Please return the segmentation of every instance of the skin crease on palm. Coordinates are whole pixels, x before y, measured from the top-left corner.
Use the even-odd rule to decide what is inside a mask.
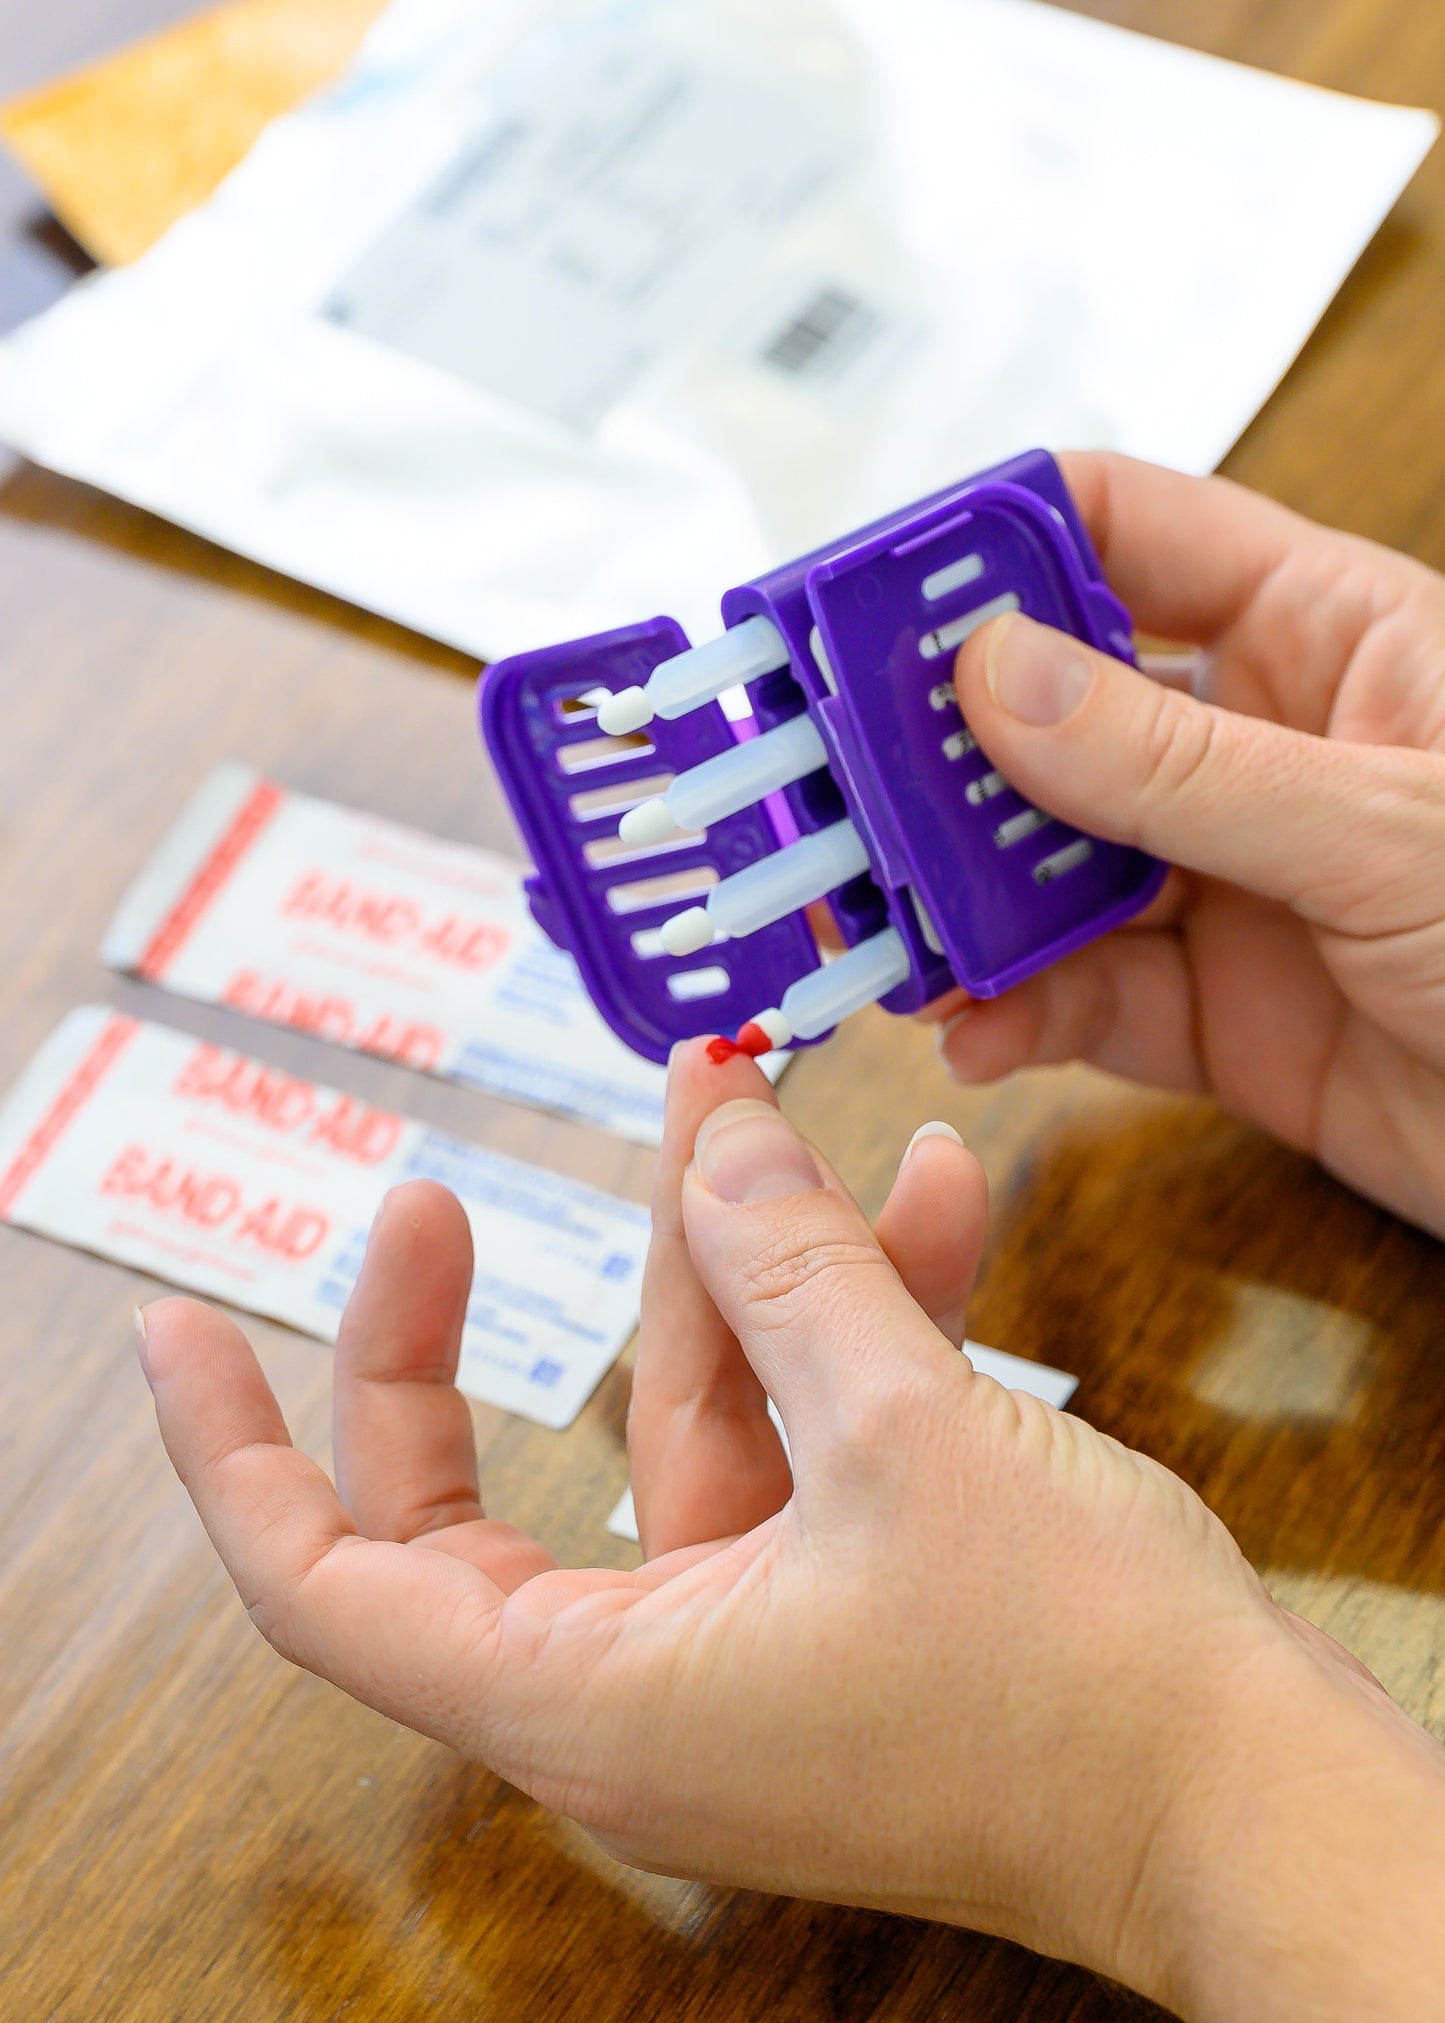
[[[1156,685],[1022,620],[1004,620],[978,634],[961,652],[956,682],[965,716],[991,760],[1029,799],[1095,833],[1141,845],[1181,867],[1141,920],[988,1004],[942,999],[927,1016],[945,1022],[944,1056],[959,1078],[983,1082],[1030,1064],[1077,1058],[1151,1084],[1213,1093],[1230,1109],[1318,1159],[1346,1183],[1437,1234],[1445,1233],[1445,578],[1408,558],[1312,523],[1224,481],[1190,479],[1114,456],[1087,454],[1061,460],[1111,580],[1144,631],[1206,649],[1207,702]],[[1089,691],[1067,722],[1041,729],[1001,709],[990,688],[1003,661],[1037,658],[1043,648],[1092,665]]]
[[[297,1451],[241,1330],[197,1301],[166,1299],[146,1311],[140,1347],[166,1445],[257,1626],[283,1654],[386,1713],[475,1757],[580,1822],[621,1858],[665,1872],[919,1913],[992,1931],[1094,1967],[1202,2022],[1428,2017],[1445,1971],[1445,1757],[1344,1651],[1273,1604],[1225,1531],[1181,1481],[1081,1422],[975,1375],[958,1349],[987,1212],[978,1162],[947,1133],[916,1143],[874,1231],[747,1059],[714,1068],[694,1044],[673,1059],[628,1437],[646,1563],[635,1572],[560,1569],[542,1546],[482,1512],[469,1410],[453,1382],[472,1263],[466,1218],[444,1189],[413,1181],[384,1203],[337,1343],[336,1485]],[[1306,770],[1272,801],[1291,833],[1267,876],[1271,904],[1240,903],[1251,960],[1196,985],[1189,970],[1227,929],[1229,894],[1180,879],[1150,924],[1118,936],[1050,996],[1026,987],[950,1029],[949,1050],[978,1045],[970,1073],[1076,1050],[1177,1086],[1212,1082],[1241,1109],[1255,1085],[1211,1026],[1270,987],[1335,1034],[1298,1055],[1290,1103],[1260,1080],[1256,1113],[1299,1143],[1313,1117],[1338,1116],[1358,1049],[1344,1047],[1337,926],[1296,925],[1279,888],[1289,873],[1301,908],[1356,906],[1394,979],[1348,1015],[1380,1032],[1378,1059],[1404,1070],[1429,984],[1404,980],[1426,872],[1407,855],[1390,878],[1384,843],[1435,818],[1427,780],[1366,747],[1361,793],[1311,817]],[[1196,606],[1155,601],[1154,628],[1186,637],[1217,611],[1249,571],[1283,590],[1284,551],[1244,564],[1279,521],[1267,507],[1259,536],[1187,528]],[[1380,1067],[1352,1096],[1363,1122],[1355,1182],[1405,1166],[1409,1098]],[[1071,676],[1086,705],[1062,732],[1010,725],[987,695],[987,652],[960,670],[966,693],[982,683],[987,737],[1068,747],[1073,772],[1112,668]],[[1164,480],[1093,458],[1070,470],[1113,568],[1131,487]],[[1228,795],[1208,782],[1224,737],[1165,774],[1208,829]],[[1115,739],[1105,738],[1115,812],[1136,791],[1130,834],[1168,819],[1152,767],[1132,790]],[[1376,871],[1347,894],[1329,836],[1351,813]],[[1373,651],[1374,721],[1400,723],[1414,679],[1387,679]],[[1429,1157],[1418,1156],[1399,1188],[1422,1222],[1432,1202]],[[1231,651],[1264,696],[1262,662],[1237,621]],[[1261,503],[1208,486],[1227,527]],[[1136,710],[1152,711],[1157,690],[1120,669]],[[1381,558],[1436,615],[1411,566]],[[765,1410],[771,1395],[788,1429],[792,1467]]]

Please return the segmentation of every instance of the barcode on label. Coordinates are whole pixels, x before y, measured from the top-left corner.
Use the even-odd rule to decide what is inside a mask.
[[[860,298],[837,286],[824,286],[763,346],[762,362],[792,377],[831,373],[850,361],[883,327],[879,314]]]

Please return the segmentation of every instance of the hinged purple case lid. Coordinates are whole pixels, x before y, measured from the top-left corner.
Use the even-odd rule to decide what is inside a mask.
[[[665,619],[499,663],[482,682],[482,731],[538,867],[529,888],[538,921],[577,958],[592,998],[622,1040],[657,1061],[678,1038],[726,1029],[781,1006],[781,1029],[818,1039],[822,1016],[841,1017],[884,987],[884,1009],[910,1013],[959,983],[979,998],[998,994],[1137,913],[1159,889],[1166,868],[1139,852],[1084,835],[1020,797],[978,748],[959,711],[951,677],[957,646],[995,614],[1016,609],[1127,661],[1133,658],[1130,617],[1111,592],[1057,463],[1035,449],[724,593],[721,613],[735,645],[673,666],[646,695],[649,674],[690,649],[675,622]],[[770,798],[713,822],[706,836],[681,836],[653,817],[629,825],[633,836],[666,835],[647,851],[628,850],[616,833],[620,816],[749,734],[777,732],[806,712],[817,735],[801,773],[780,769]],[[865,960],[787,1005],[788,988],[819,969],[819,952],[804,910],[685,958],[663,953],[660,925],[677,913],[668,942],[698,948],[697,929],[753,917],[738,885],[705,904],[712,886],[803,838],[773,883],[797,908],[818,887],[810,864],[853,873],[826,895],[845,945],[866,945]],[[613,721],[652,724],[630,742],[601,738],[586,699],[590,689],[640,691]],[[687,704],[748,665],[749,727],[731,726],[716,703]],[[693,807],[716,790],[688,783]]]
[[[968,734],[952,690],[952,664],[959,644],[990,617],[1014,609],[1131,661],[1129,616],[1105,585],[1087,574],[1084,557],[1058,509],[1025,484],[983,480],[914,519],[816,563],[805,585],[828,671],[812,708],[850,785],[850,809],[868,841],[876,879],[891,896],[893,925],[922,941],[914,966],[941,952],[954,979],[976,996],[996,995],[1137,912],[1158,889],[1165,869],[1144,853],[1089,837],[1033,807],[1000,776]]]
[[[706,895],[712,884],[777,849],[780,839],[765,804],[712,824],[705,836],[643,851],[628,850],[616,836],[619,817],[673,774],[689,769],[738,742],[734,728],[716,702],[622,740],[601,736],[587,695],[644,683],[656,665],[686,650],[689,641],[674,620],[661,619],[511,658],[485,673],[480,688],[480,727],[537,870],[526,886],[534,915],[551,940],[574,956],[592,1001],[623,1043],[661,1064],[679,1039],[736,1028],[820,962],[818,947],[804,915],[792,915],[738,943],[724,942],[679,960],[662,952],[657,928],[668,915]]]

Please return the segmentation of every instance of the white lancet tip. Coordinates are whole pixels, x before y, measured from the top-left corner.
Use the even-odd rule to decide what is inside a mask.
[[[644,728],[653,721],[655,710],[644,688],[633,686],[610,695],[598,705],[596,718],[598,726],[606,736],[624,736]]]
[[[658,796],[642,802],[625,813],[620,819],[618,832],[621,840],[632,847],[645,848],[671,839],[682,832],[670,814],[665,797]]]
[[[692,907],[664,922],[660,930],[660,937],[665,953],[678,958],[690,955],[712,944],[717,937],[714,925],[705,907]]]

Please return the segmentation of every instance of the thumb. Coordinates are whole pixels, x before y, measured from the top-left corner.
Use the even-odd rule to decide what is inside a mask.
[[[911,1426],[929,1423],[916,1404],[920,1389],[931,1389],[945,1367],[964,1380],[969,1367],[909,1295],[858,1205],[821,1158],[772,1104],[748,1098],[724,1104],[703,1122],[683,1189],[683,1215],[692,1260],[712,1299],[783,1416],[801,1492],[811,1465],[839,1446],[870,1445],[902,1466]]]
[[[1352,932],[1394,932],[1431,915],[1428,872],[1445,842],[1445,767],[1431,754],[1401,748],[1334,741],[1223,709],[1153,682],[1120,661],[1018,614],[984,627],[960,652],[955,679],[963,713],[984,751],[1013,786],[1045,810],[1107,840],[1121,842],[1291,906],[1316,925]]]

